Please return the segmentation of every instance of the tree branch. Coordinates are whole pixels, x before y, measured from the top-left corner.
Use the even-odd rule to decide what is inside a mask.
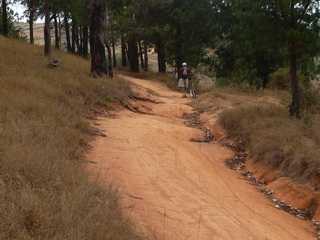
[[[304,7],[304,10],[302,14],[299,18],[298,20],[298,24],[300,24],[304,18],[311,4],[312,0],[308,0],[308,1]]]

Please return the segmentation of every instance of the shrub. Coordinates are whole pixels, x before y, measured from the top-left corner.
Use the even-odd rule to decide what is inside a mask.
[[[230,136],[242,140],[249,151],[253,160],[263,162],[272,167],[279,168],[285,176],[289,176],[298,181],[307,181],[320,175],[320,132],[318,128],[320,121],[318,117],[312,115],[312,125],[305,126],[304,122],[289,118],[287,113],[287,109],[273,105],[267,104],[263,105],[251,106],[228,110],[221,114],[220,122]]]
[[[303,110],[306,114],[310,114],[319,113],[320,111],[320,96],[319,91],[311,87],[307,87],[309,88],[304,88],[303,91],[302,106]]]
[[[281,68],[279,69],[271,75],[271,79],[268,85],[268,87],[273,88],[271,89],[288,90],[290,87],[289,71],[288,68]]]

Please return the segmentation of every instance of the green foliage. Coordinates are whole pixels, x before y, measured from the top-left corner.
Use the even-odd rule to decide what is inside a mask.
[[[286,90],[288,90],[290,86],[289,73],[289,72],[288,68],[281,68],[279,69],[273,73],[272,73],[270,82],[268,85],[268,87],[275,89]]]
[[[210,30],[212,21],[213,21],[211,14],[211,2],[207,0],[200,0],[196,1],[188,0],[180,1],[182,0],[175,0],[171,6],[168,17],[170,27],[173,37],[168,45],[168,54],[170,59],[176,62],[181,58],[184,61],[188,62],[190,65],[195,66],[200,62],[205,55],[205,50],[212,36]]]
[[[279,30],[277,25],[270,16],[264,15],[261,1],[242,1],[241,4],[237,1],[222,1],[216,4],[215,15],[218,20],[217,25],[223,21],[227,28],[214,27],[218,37],[213,43],[215,48],[217,48],[216,52],[219,60],[215,65],[216,70],[219,77],[229,77],[233,75],[238,75],[240,71],[242,79],[236,80],[241,82],[246,81],[250,84],[257,85],[265,85],[269,78],[270,73],[274,71],[282,61],[281,50],[279,44],[281,41],[281,34],[278,34]]]
[[[14,25],[15,18],[16,16],[13,10],[8,7],[7,12],[7,19],[8,23],[9,37],[18,38],[19,38],[19,29],[17,29]],[[1,34],[3,32],[3,28],[2,23],[3,25],[2,18],[2,8],[0,8],[0,32]]]
[[[139,39],[155,45],[159,45],[159,42],[164,43],[166,54],[166,60],[173,64],[177,62],[178,58],[189,63],[190,65],[197,66],[205,54],[205,50],[208,45],[211,36],[209,32],[212,19],[211,14],[211,2],[207,0],[200,0],[196,1],[188,0],[184,1],[178,0],[164,0],[117,1],[111,0],[109,5],[113,13],[117,27],[123,36],[128,36],[128,34],[133,32],[137,35]]]
[[[317,22],[319,15],[316,1],[297,1],[292,10],[290,7],[290,1],[261,1],[256,1],[244,0],[240,2],[236,0],[229,0],[227,1],[216,1],[215,6],[215,13],[216,23],[214,29],[218,37],[213,42],[213,46],[217,49],[216,53],[219,60],[215,62],[215,67],[219,77],[229,77],[233,75],[240,75],[244,77],[249,84],[262,84],[266,86],[271,74],[278,69],[287,66],[289,57],[288,52],[288,42],[293,42],[298,57],[304,62],[312,62],[313,58],[319,53],[319,28]],[[237,82],[242,82],[244,79],[237,80],[233,79]],[[315,69],[308,68],[309,73]],[[259,80],[254,82],[253,78]],[[295,23],[291,26],[292,21]]]

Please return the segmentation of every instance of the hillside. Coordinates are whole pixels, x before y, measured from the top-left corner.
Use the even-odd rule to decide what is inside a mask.
[[[42,23],[35,23],[34,26],[34,44],[39,46],[43,46],[44,44],[44,24]],[[15,27],[19,30],[20,37],[29,41],[30,37],[29,33],[29,24],[24,22],[17,22],[13,24],[16,26]],[[60,49],[67,51],[66,37],[66,34],[63,28],[64,27],[61,27],[60,38]],[[54,26],[52,25],[51,25],[51,38],[52,44],[55,40]]]
[[[61,67],[54,69],[48,69],[46,59],[42,57],[42,48],[35,47],[24,43],[0,37],[0,152],[0,239],[105,239],[139,239],[132,226],[122,215],[118,203],[118,194],[112,187],[102,188],[89,180],[87,175],[84,171],[84,154],[89,146],[89,142],[97,132],[88,122],[93,110],[98,106],[106,106],[112,100],[118,100],[125,101],[131,89],[119,78],[113,81],[92,79],[88,76],[89,63],[85,60],[58,52],[54,53],[57,58],[61,60]]]
[[[303,240],[320,239],[320,3],[316,0],[278,1],[226,0],[138,0],[134,1],[76,0],[51,1],[17,0],[1,0],[0,8],[0,239],[37,240],[139,240]]]
[[[43,34],[44,24],[42,23],[35,23],[34,26],[34,40],[36,45],[43,45],[44,43],[44,32]],[[20,34],[22,38],[23,37],[27,39],[29,39],[29,24],[27,23],[22,22],[18,22],[14,24],[16,28],[20,30]],[[52,38],[53,39],[54,37],[54,31],[51,32]]]
[[[0,239],[88,239],[137,240],[147,235],[148,239],[270,239],[274,240],[311,239],[318,230],[320,211],[318,193],[306,183],[317,177],[319,151],[310,152],[318,143],[317,124],[310,128],[310,123],[288,118],[282,101],[287,101],[288,95],[280,96],[273,92],[242,92],[237,89],[216,88],[194,100],[167,86],[164,82],[173,81],[168,75],[152,73],[129,73],[123,70],[112,80],[89,78],[89,63],[84,59],[59,52],[52,53],[62,64],[56,68],[48,68],[48,59],[42,57],[42,49],[22,42],[0,38],[0,50],[4,57],[0,59],[0,167]],[[235,163],[233,172],[225,166]]]

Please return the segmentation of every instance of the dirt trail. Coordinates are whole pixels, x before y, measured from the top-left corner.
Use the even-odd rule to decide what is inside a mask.
[[[116,114],[115,118],[103,118],[98,120],[99,127],[106,131],[107,137],[97,139],[88,159],[97,163],[90,167],[99,180],[107,184],[111,181],[119,187],[123,197],[122,201],[125,211],[140,226],[142,231],[152,239],[171,240],[189,239],[212,240],[290,240],[299,239],[304,240],[313,239],[313,231],[311,225],[276,209],[252,186],[240,178],[238,174],[226,168],[223,162],[234,154],[231,151],[216,143],[204,144],[191,142],[190,139],[201,134],[200,130],[186,127],[182,118],[183,114],[192,112],[192,108],[186,104],[190,100],[182,98],[181,94],[173,92],[157,82],[127,78],[142,95],[153,99],[149,102],[144,102],[141,108],[151,114],[139,114],[124,110]]]

